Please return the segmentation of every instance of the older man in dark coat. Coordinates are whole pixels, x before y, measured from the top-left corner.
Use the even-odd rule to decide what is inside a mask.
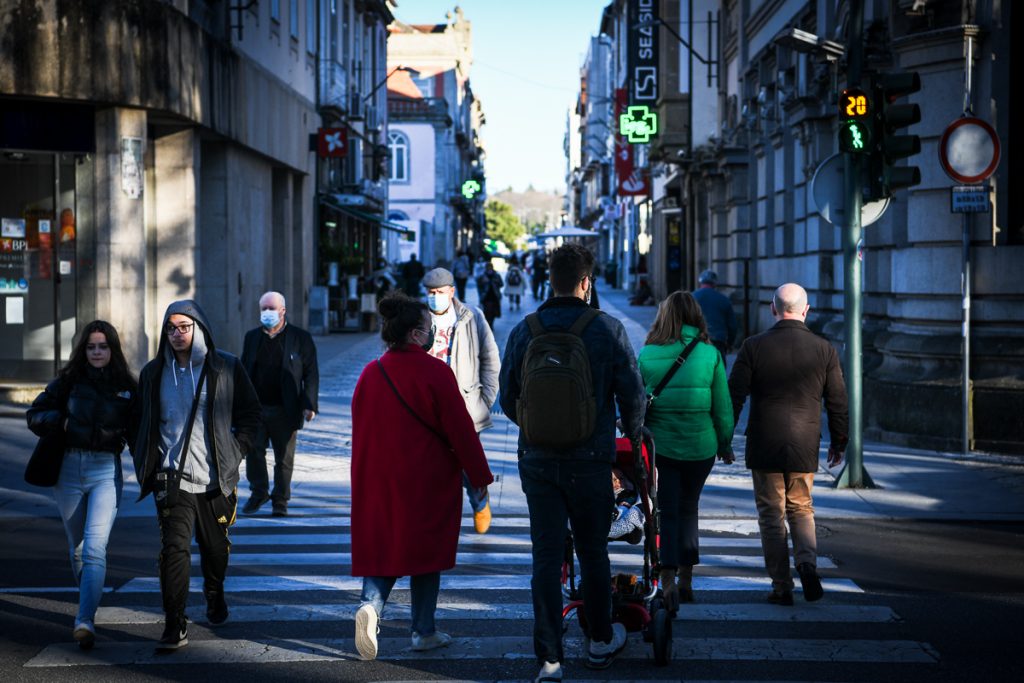
[[[813,475],[818,470],[822,401],[824,397],[831,440],[827,461],[830,468],[840,463],[848,440],[848,408],[844,380],[836,351],[826,340],[815,335],[804,325],[809,308],[806,290],[791,282],[776,289],[770,309],[777,322],[772,328],[743,342],[728,381],[735,414],[737,418],[749,393],[752,400],[747,428],[746,465],[751,470],[766,568],[773,582],[769,603],[793,605],[793,582],[788,555],[786,519],[793,536],[793,554],[806,601],[818,600],[824,594],[816,570],[816,542],[812,500]]]

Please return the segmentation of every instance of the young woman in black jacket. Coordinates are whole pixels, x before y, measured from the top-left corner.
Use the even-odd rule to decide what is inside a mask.
[[[80,590],[79,609],[72,634],[83,650],[91,648],[95,639],[94,619],[105,581],[107,543],[118,509],[122,488],[120,455],[125,445],[130,415],[137,391],[137,382],[130,372],[115,327],[104,321],[93,321],[83,329],[75,345],[68,363],[35,400],[27,413],[28,426],[36,435],[64,434],[65,454],[54,494],[66,531],[74,574]]]

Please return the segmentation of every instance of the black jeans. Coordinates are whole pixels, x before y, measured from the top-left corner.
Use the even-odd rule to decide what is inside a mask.
[[[229,558],[230,544],[228,537],[228,528],[234,517],[236,498],[234,494],[225,498],[218,490],[196,495],[180,490],[168,516],[158,515],[162,547],[159,558],[159,569],[164,613],[171,617],[184,614],[190,586],[191,557],[190,548],[194,533],[201,557],[201,567],[204,579],[204,591],[206,595],[222,592]]]
[[[571,527],[580,568],[584,616],[588,625],[591,639],[602,642],[611,641],[611,579],[607,543],[614,497],[611,481],[611,462],[530,458],[519,460],[520,477],[529,508],[533,568],[531,584],[534,613],[534,649],[539,661],[564,662],[562,639],[562,609],[561,576],[568,522]]]
[[[461,302],[465,302],[466,285],[468,278],[464,277],[463,278],[455,277],[456,292],[458,300]]]
[[[698,513],[700,494],[715,462],[715,456],[700,460],[682,460],[660,457],[656,461],[658,480],[658,504],[660,512],[660,560],[663,567],[675,567],[699,564],[699,536]]]
[[[286,414],[283,406],[264,406],[261,427],[256,439],[254,450],[246,455],[246,476],[253,494],[269,494],[274,503],[287,503],[290,499],[290,485],[293,473],[297,431],[293,427],[293,422]],[[266,458],[267,445],[268,439],[274,451],[274,491],[270,491]]]

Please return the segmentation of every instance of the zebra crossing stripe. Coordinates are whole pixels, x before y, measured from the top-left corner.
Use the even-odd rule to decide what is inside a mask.
[[[334,590],[360,591],[362,587],[362,578],[342,575],[250,576],[229,576],[225,579],[225,591],[231,593],[276,591],[280,592]],[[441,579],[441,590],[530,590],[530,574],[498,575],[492,574],[474,575],[443,573]],[[772,587],[769,577],[754,576],[695,576],[693,581],[694,591],[768,591]],[[114,594],[129,593],[160,593],[159,577],[136,577],[115,590]],[[822,584],[826,592],[851,593],[864,593],[862,589],[850,579],[822,578]],[[201,594],[203,589],[203,577],[191,577],[189,591]],[[398,579],[396,590],[408,590],[408,576]],[[13,592],[32,593],[32,589],[24,588]],[[800,592],[799,581],[795,591]]]
[[[280,566],[284,565],[297,566],[351,566],[351,554],[339,552],[277,553],[240,553],[232,552],[230,565],[235,567],[248,566]],[[456,561],[457,565],[480,565],[527,566],[532,565],[532,557],[530,553],[520,552],[500,552],[490,553],[458,552]],[[764,568],[764,558],[759,555],[702,555],[700,566],[709,567],[752,568]],[[609,552],[609,559],[612,564],[635,565],[642,560],[642,551],[638,550],[632,553]],[[830,558],[820,557],[817,565],[819,569],[831,569],[836,567]],[[202,560],[199,554],[192,554],[191,563],[198,566]]]
[[[349,508],[340,506],[327,511],[321,509],[289,507],[289,517],[273,517],[268,514],[256,516],[239,516],[233,530],[239,529],[309,527],[350,527],[350,517],[340,512]],[[757,519],[743,518],[729,519],[699,519],[699,528],[700,532],[735,533],[754,537],[759,534]],[[529,528],[529,517],[512,517],[496,515],[492,519],[491,532],[481,536],[486,536],[498,529],[507,528]],[[461,526],[466,529],[473,529],[473,518],[468,516],[462,518]]]
[[[26,663],[26,667],[157,665],[164,667],[178,665],[349,661],[358,659],[352,639],[311,639],[265,638],[260,640],[232,639],[191,640],[189,645],[170,656],[156,654],[153,642],[108,642],[100,640],[92,651],[82,651],[73,643],[62,643],[48,646]],[[940,657],[927,643],[904,640],[732,638],[692,638],[678,637],[673,639],[674,660],[885,663],[904,664],[935,664]],[[531,660],[535,658],[532,637],[474,637],[455,637],[449,647],[427,652],[415,652],[409,649],[409,638],[380,638],[378,659],[383,661],[438,660],[451,661],[488,659],[507,660]],[[618,660],[652,660],[652,648],[634,633]],[[571,657],[583,652],[582,638],[566,637],[565,650]]]
[[[338,532],[334,533],[259,534],[231,534],[232,547],[259,545],[278,546],[313,545],[330,545],[335,546],[351,544],[351,534]],[[485,535],[471,534],[463,534],[460,538],[460,546],[497,546],[532,547],[529,534],[506,534],[493,531]],[[761,543],[759,538],[743,538],[708,536],[699,538],[699,543],[702,548],[744,548],[761,549]],[[623,542],[613,543],[612,548],[624,546]]]
[[[900,619],[889,607],[866,605],[842,605],[819,603],[797,603],[791,610],[760,603],[698,604],[683,605],[676,619],[685,622],[775,622],[798,623],[893,623]],[[359,605],[355,603],[343,604],[325,604],[229,605],[231,623],[344,621],[353,619]],[[477,619],[522,621],[534,619],[533,603],[438,603],[436,614],[438,619],[464,620]],[[165,617],[161,607],[155,606],[127,606],[123,607],[99,607],[95,621],[96,625],[163,624]],[[407,620],[411,619],[410,606],[404,603],[388,603],[383,614],[384,619]],[[188,618],[199,624],[206,623],[205,606],[195,605],[187,610]]]

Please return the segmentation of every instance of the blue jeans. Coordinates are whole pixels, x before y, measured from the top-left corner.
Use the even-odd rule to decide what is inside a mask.
[[[660,560],[663,567],[674,568],[699,564],[699,530],[698,513],[700,494],[717,458],[713,457],[700,460],[684,460],[658,456],[656,463],[658,478],[658,503],[660,514]]]
[[[564,662],[562,642],[562,608],[561,575],[568,524],[571,528],[580,568],[584,615],[591,640],[608,643],[612,638],[611,618],[612,609],[610,565],[607,549],[607,542],[614,499],[611,480],[611,462],[526,458],[519,461],[520,477],[529,508],[533,567],[531,585],[534,610],[534,649],[539,662]]]
[[[472,486],[466,473],[462,471],[463,486],[466,492],[468,501],[474,513],[479,512],[485,508],[489,501],[489,494],[486,487],[482,496],[477,495],[477,489]]]
[[[411,615],[412,631],[421,636],[429,636],[435,632],[435,614],[440,585],[440,571],[410,577],[411,599]],[[374,577],[368,576],[363,578],[363,585],[360,606],[369,604],[373,606],[379,617],[395,584],[399,577]]]
[[[122,475],[119,455],[68,448],[63,461],[58,481],[54,489],[54,496],[65,527],[73,573],[80,592],[79,609],[75,624],[93,624],[105,581],[107,544],[117,513],[122,491]]]

